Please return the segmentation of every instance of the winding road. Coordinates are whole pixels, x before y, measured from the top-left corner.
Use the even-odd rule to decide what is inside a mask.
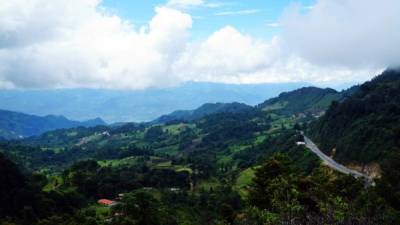
[[[374,184],[371,178],[367,175],[354,170],[348,168],[343,165],[338,163],[328,156],[323,153],[315,144],[312,140],[307,137],[302,133],[302,134],[304,138],[305,146],[318,156],[326,165],[335,170],[345,174],[349,174],[357,178],[364,178],[370,185],[374,185]]]

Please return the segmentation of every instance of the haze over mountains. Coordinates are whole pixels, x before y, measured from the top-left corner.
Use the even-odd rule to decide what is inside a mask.
[[[251,102],[255,107],[240,102],[216,103],[207,103],[200,105],[196,105],[194,109],[184,110],[178,108],[171,113],[164,114],[153,120],[145,121],[155,124],[169,123],[179,121],[194,121],[212,114],[223,113],[243,113],[258,110],[290,116],[300,113],[319,115],[327,109],[332,101],[339,101],[357,86],[346,91],[339,92],[330,88],[304,87],[294,90],[290,90],[299,84],[240,85],[202,84],[193,84],[198,92],[203,92],[202,98],[194,98],[186,88],[166,90],[143,91],[134,96],[135,92],[123,92],[99,90],[59,90],[37,91],[2,91],[6,94],[0,97],[11,102],[9,107],[17,106],[29,111],[33,111],[23,107],[40,104],[40,107],[34,107],[47,116],[40,116],[5,110],[0,110],[0,137],[6,139],[16,139],[40,135],[46,132],[58,129],[65,129],[79,127],[91,127],[106,124],[103,120],[95,115],[105,115],[114,118],[124,118],[142,116],[146,117],[157,116],[165,110],[175,105],[183,107],[211,99],[216,100],[220,99],[228,101],[236,96],[243,101]],[[63,115],[47,115],[46,109],[59,110],[68,109],[68,107],[74,108],[77,116],[91,110],[94,119],[85,120],[81,122],[68,119],[64,116],[69,111],[62,111]],[[252,102],[264,95],[273,95],[281,88],[291,91],[284,92],[273,98],[268,98],[258,102]],[[152,105],[142,101],[136,101],[140,96],[153,100]],[[148,109],[144,111],[128,110],[135,107]],[[251,95],[251,88],[255,90]]]
[[[130,122],[142,121],[154,124],[167,123],[175,121],[192,121],[200,119],[208,115],[220,113],[243,113],[259,109],[269,112],[290,115],[302,112],[307,113],[320,113],[327,109],[332,101],[341,99],[345,95],[344,91],[340,92],[329,88],[306,87],[295,89],[302,83],[282,84],[239,85],[201,83],[191,83],[181,87],[164,90],[138,91],[121,91],[80,89],[32,91],[3,90],[0,96],[2,107],[16,109],[18,112],[6,110],[0,110],[0,137],[7,139],[16,139],[40,135],[48,131],[78,127],[89,127],[107,124],[102,118],[118,122],[126,121]],[[25,111],[36,114],[43,114],[46,116],[38,116],[18,111]],[[82,123],[68,118],[82,118]],[[241,102],[229,102],[235,99]],[[88,120],[86,115],[92,115]],[[287,90],[280,94],[280,90]],[[189,91],[193,88],[194,92]]]
[[[80,121],[87,120],[99,117],[108,123],[119,122],[130,122],[151,121],[163,115],[168,114],[176,110],[192,110],[206,103],[214,103],[219,102],[223,103],[238,102],[251,105],[255,105],[260,103],[283,92],[310,85],[303,83],[263,84],[244,84],[240,85],[230,84],[202,83],[190,82],[181,86],[163,89],[149,89],[141,91],[108,90],[102,89],[70,89],[48,90],[0,90],[0,109],[21,112],[41,116],[50,115],[62,115],[70,119]]]
[[[105,125],[105,123],[102,119],[98,118],[85,121],[82,122],[69,120],[63,116],[58,116],[50,115],[41,117],[22,113],[15,112],[4,110],[0,110],[0,138],[11,139],[17,139],[32,136],[39,135],[45,132],[58,129],[70,128],[82,126],[83,127],[89,127],[101,125]]]

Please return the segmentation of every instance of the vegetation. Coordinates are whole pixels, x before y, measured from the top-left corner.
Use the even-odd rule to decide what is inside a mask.
[[[282,93],[278,97],[269,99],[263,103],[258,105],[258,109],[259,108],[265,111],[273,112],[281,114],[290,115],[301,113],[307,114],[308,113],[317,115],[326,110],[330,105],[332,101],[339,101],[346,95],[346,91],[341,93],[329,88],[325,89],[318,88],[314,87],[306,87],[294,91]]]
[[[311,125],[309,132],[313,138],[329,155],[332,149],[336,149],[334,157],[340,161],[345,162],[351,162],[355,161],[364,164],[375,161],[381,161],[389,156],[393,152],[400,152],[400,72],[395,70],[388,70],[371,81],[364,84],[352,95],[344,101],[340,103],[334,102],[326,113],[322,118]]]
[[[236,113],[240,112],[251,111],[252,107],[245,104],[234,102],[236,103],[214,103],[216,104],[209,103],[205,104],[194,110],[184,110],[176,111],[170,114],[162,116],[154,121],[152,123],[166,123],[176,121],[191,121],[200,119],[208,115],[219,113]]]
[[[215,225],[302,224],[400,224],[400,161],[398,120],[398,76],[389,71],[365,85],[340,93],[332,90],[308,88],[282,95],[276,99],[266,102],[264,108],[244,106],[245,110],[238,110],[234,104],[226,107],[232,110],[203,113],[199,118],[170,120],[161,124],[147,123],[137,124],[131,123],[115,126],[80,127],[53,131],[34,137],[18,140],[0,142],[0,208],[0,224],[69,225],[81,224],[100,225],[110,224],[123,225],[192,224],[196,225],[211,224]],[[321,164],[319,159],[302,144],[303,138],[299,131],[307,129],[324,149],[337,148],[335,158],[380,163],[382,171],[373,186],[366,185],[363,180],[340,174]],[[318,118],[331,100],[341,100],[332,104],[324,117]],[[109,199],[110,206],[97,203],[98,199]],[[375,134],[374,138],[364,140],[363,134]],[[355,145],[365,142],[371,147],[359,148]]]

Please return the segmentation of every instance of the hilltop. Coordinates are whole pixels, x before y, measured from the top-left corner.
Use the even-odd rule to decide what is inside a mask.
[[[301,113],[308,113],[316,115],[320,114],[328,108],[332,101],[338,101],[343,98],[343,93],[337,91],[329,88],[323,89],[315,87],[305,87],[289,92],[281,93],[278,97],[272,98],[258,105],[257,107],[265,111],[278,113],[287,115],[291,115]]]
[[[181,110],[175,111],[170,114],[164,115],[157,119],[151,123],[164,123],[173,121],[177,120],[190,121],[200,119],[208,115],[219,113],[236,113],[248,111],[253,110],[253,107],[242,103],[238,103],[234,102],[235,103],[207,103],[193,110]]]

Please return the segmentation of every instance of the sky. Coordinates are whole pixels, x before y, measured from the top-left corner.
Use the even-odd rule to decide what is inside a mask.
[[[227,25],[233,26],[242,32],[256,36],[256,37],[270,39],[280,31],[279,23],[279,19],[286,7],[293,2],[289,0],[258,0],[236,1],[232,0],[200,1],[192,1],[174,1],[178,3],[185,2],[194,2],[191,6],[187,4],[186,6],[181,4],[178,8],[191,14],[193,21],[192,28],[190,32],[193,39],[201,39],[206,38],[215,31]],[[161,6],[166,2],[161,0],[150,0],[146,1],[132,0],[128,1],[114,0],[104,0],[101,4],[122,17],[129,20],[138,26],[145,25],[154,15],[154,7]],[[304,0],[295,2],[303,5],[305,12],[316,2],[313,0]]]
[[[143,1],[132,0],[0,0],[0,89],[80,88],[139,89],[171,87],[190,81],[198,81],[243,84],[254,83],[306,82],[317,85],[337,85],[343,83],[359,83],[369,79],[386,68],[399,66],[400,56],[400,0],[303,0],[299,1],[279,0],[150,0]]]

